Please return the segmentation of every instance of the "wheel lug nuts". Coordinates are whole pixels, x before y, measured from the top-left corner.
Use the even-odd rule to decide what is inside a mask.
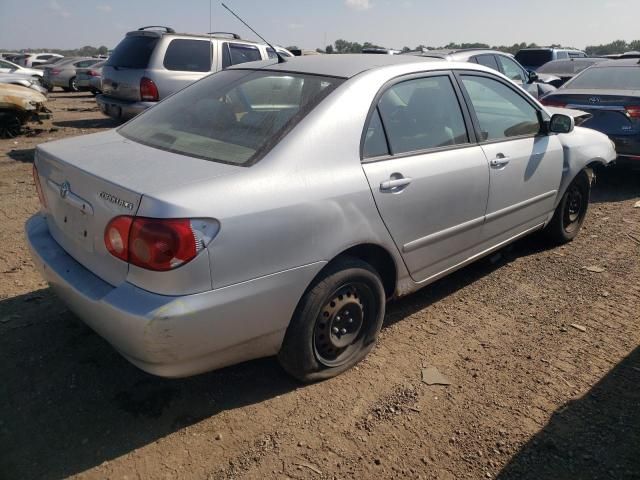
[[[349,318],[348,321],[349,324],[352,324],[353,322],[353,318]]]
[[[343,327],[340,331],[340,333],[344,335],[345,334],[347,333],[347,330],[344,328]]]
[[[339,329],[337,327],[333,327],[332,330],[333,333],[335,334],[339,333]]]
[[[340,321],[341,319],[340,315],[339,317],[338,315],[336,318],[337,321]]]

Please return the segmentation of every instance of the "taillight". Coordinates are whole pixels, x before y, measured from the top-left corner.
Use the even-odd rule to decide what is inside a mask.
[[[128,251],[129,235],[133,217],[125,216],[120,216],[115,218],[108,224],[104,234],[104,240],[107,250],[113,255],[125,261],[128,261]]]
[[[142,77],[140,84],[140,93],[142,101],[159,101],[159,95],[157,87],[154,82],[150,79],[146,77]]]
[[[543,104],[543,105],[551,107],[561,108],[565,108],[567,105],[567,103],[552,99],[553,98],[544,98],[539,101]]]
[[[639,119],[640,117],[640,106],[627,106],[626,109],[627,114],[630,118],[634,118]]]
[[[51,69],[50,73],[52,74],[50,75],[59,75],[61,72],[61,70],[57,69]]]
[[[94,70],[89,70],[88,75],[94,77],[100,76],[100,73]]]
[[[167,271],[178,267],[188,262],[197,256],[215,236],[219,229],[218,221],[208,219],[161,219],[140,217],[120,216],[115,218],[107,225],[104,235],[104,239],[107,250],[114,256],[139,267],[156,271]]]
[[[40,203],[43,208],[47,208],[46,198],[45,198],[39,178],[39,175],[36,167],[34,163],[32,170],[33,178],[35,185],[35,186]]]

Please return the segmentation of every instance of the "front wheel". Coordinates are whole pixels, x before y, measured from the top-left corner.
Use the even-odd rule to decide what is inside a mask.
[[[363,359],[373,347],[383,322],[385,310],[385,291],[379,275],[369,264],[355,258],[345,257],[330,264],[312,284],[300,300],[286,334],[278,359],[283,368],[294,377],[303,382],[310,382],[333,377],[351,368]]]
[[[17,136],[21,133],[22,123],[19,117],[15,112],[9,111],[0,112],[0,138],[13,138]]]
[[[548,239],[557,244],[567,243],[571,241],[576,237],[580,230],[584,221],[588,207],[591,187],[589,175],[585,171],[581,171],[574,179],[568,187],[560,202],[556,208],[553,218],[547,226],[544,231]]]

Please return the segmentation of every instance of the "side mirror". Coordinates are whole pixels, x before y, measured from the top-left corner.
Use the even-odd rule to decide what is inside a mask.
[[[530,71],[529,74],[529,83],[534,83],[538,81],[539,81],[539,77],[537,73],[534,71]]]
[[[551,118],[548,129],[550,133],[558,133],[560,134],[569,133],[573,131],[575,127],[575,121],[573,117],[567,115],[561,114],[554,114]]]

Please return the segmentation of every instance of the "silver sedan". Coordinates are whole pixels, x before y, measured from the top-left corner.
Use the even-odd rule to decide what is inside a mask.
[[[617,156],[611,141],[602,133],[576,127],[571,115],[552,114],[504,76],[483,66],[402,56],[366,55],[328,55],[239,65],[200,80],[116,130],[43,144],[36,151],[34,176],[43,209],[26,223],[28,245],[43,276],[74,312],[134,364],[151,373],[171,377],[191,375],[246,360],[276,354],[285,370],[304,382],[335,376],[361,361],[373,347],[381,327],[388,299],[406,295],[532,232],[543,230],[552,243],[569,242],[579,233],[588,205],[593,166],[609,164]]]

